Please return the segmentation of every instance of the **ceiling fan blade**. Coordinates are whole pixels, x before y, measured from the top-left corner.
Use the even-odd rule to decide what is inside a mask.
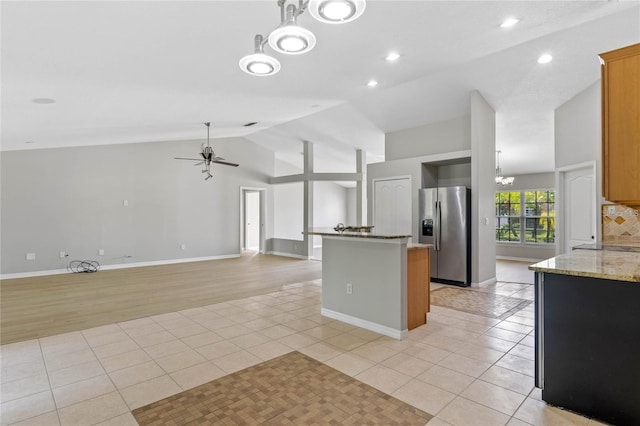
[[[240,165],[238,164],[224,161],[216,160],[212,160],[211,162],[213,163],[225,165],[234,167],[238,167]]]
[[[195,160],[200,162],[194,164],[194,166],[199,166],[205,163],[203,162],[205,161]]]
[[[200,159],[188,158],[174,157],[174,159],[186,160],[197,161],[203,161]]]
[[[207,174],[209,175],[206,177],[205,176],[205,181],[213,177],[211,174]]]

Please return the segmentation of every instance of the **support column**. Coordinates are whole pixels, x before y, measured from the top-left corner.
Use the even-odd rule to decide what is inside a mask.
[[[313,235],[309,235],[308,232],[312,230],[314,222],[313,219],[313,180],[306,179],[303,183],[304,216],[303,220],[304,242],[306,253],[303,254],[310,258],[313,254]],[[304,174],[313,173],[314,168],[313,163],[313,144],[309,141],[303,141],[303,153],[304,157],[303,162],[303,170]]]
[[[359,149],[356,152],[356,172],[362,174],[362,178],[356,182],[356,226],[362,226],[367,224],[367,187],[366,164],[366,152]]]

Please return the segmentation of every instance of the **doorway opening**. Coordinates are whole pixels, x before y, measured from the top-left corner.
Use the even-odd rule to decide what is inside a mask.
[[[263,253],[265,252],[264,232],[265,202],[265,188],[251,188],[241,187],[241,206],[240,210],[241,214],[240,223],[241,223],[240,238],[241,251],[249,251]]]

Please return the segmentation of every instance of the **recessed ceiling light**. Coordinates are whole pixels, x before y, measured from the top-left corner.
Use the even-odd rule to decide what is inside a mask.
[[[378,82],[374,80],[370,80],[369,82],[368,80],[367,86],[372,87],[374,87],[378,85]]]
[[[390,62],[395,61],[401,56],[399,54],[395,52],[390,52],[385,58],[385,60]]]
[[[56,101],[55,99],[47,98],[36,98],[31,100],[33,101],[31,102],[38,104],[51,104],[56,103]]]
[[[544,54],[538,58],[537,62],[540,64],[545,64],[551,62],[551,60],[554,58],[549,54]]]
[[[513,26],[519,22],[520,20],[516,18],[511,17],[506,19],[505,19],[501,25],[499,26],[502,28],[508,28]]]

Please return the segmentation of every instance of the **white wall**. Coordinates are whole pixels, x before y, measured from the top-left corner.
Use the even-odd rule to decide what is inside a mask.
[[[466,150],[470,148],[470,116],[464,116],[458,118],[388,133],[385,136],[385,159],[389,161],[408,158]]]
[[[602,191],[602,173],[601,88],[600,81],[597,81],[555,110],[555,169],[596,160],[596,217],[601,217]],[[602,231],[601,226],[596,226],[597,241],[602,241]]]
[[[213,166],[213,178],[205,182],[199,167],[194,167],[192,162],[172,158],[195,156],[200,150],[201,141],[181,141],[2,152],[0,156],[1,180],[1,273],[6,274],[63,269],[71,259],[94,259],[105,265],[233,255],[240,254],[240,186],[267,188],[267,204],[266,239],[271,237],[273,227],[272,192],[267,182],[274,169],[273,153],[242,138],[227,138],[212,141],[217,153],[231,161],[240,163],[240,167]],[[36,253],[36,261],[25,261],[26,252]],[[59,251],[69,252],[69,258],[59,259]],[[98,249],[105,249],[105,256],[98,256]]]
[[[273,235],[275,239],[279,239],[303,241],[303,182],[296,182],[295,183],[279,184],[273,186],[274,198],[274,230]]]
[[[354,226],[357,225],[357,192],[356,188],[348,188],[347,193],[347,221],[344,225],[350,225]]]
[[[314,221],[314,228],[333,228],[339,223],[348,224],[347,215],[347,188],[332,182],[318,181],[314,183],[313,195],[314,195],[313,201],[314,211],[313,215]],[[314,247],[322,246],[322,237],[318,236],[314,236]]]
[[[543,260],[550,258],[555,256],[555,245],[514,244],[496,242],[496,257],[504,259]],[[504,186],[496,184],[495,191],[514,191],[544,189],[555,189],[555,174],[551,172],[549,173],[540,173],[532,174],[514,175],[515,180],[513,184],[509,186]]]

